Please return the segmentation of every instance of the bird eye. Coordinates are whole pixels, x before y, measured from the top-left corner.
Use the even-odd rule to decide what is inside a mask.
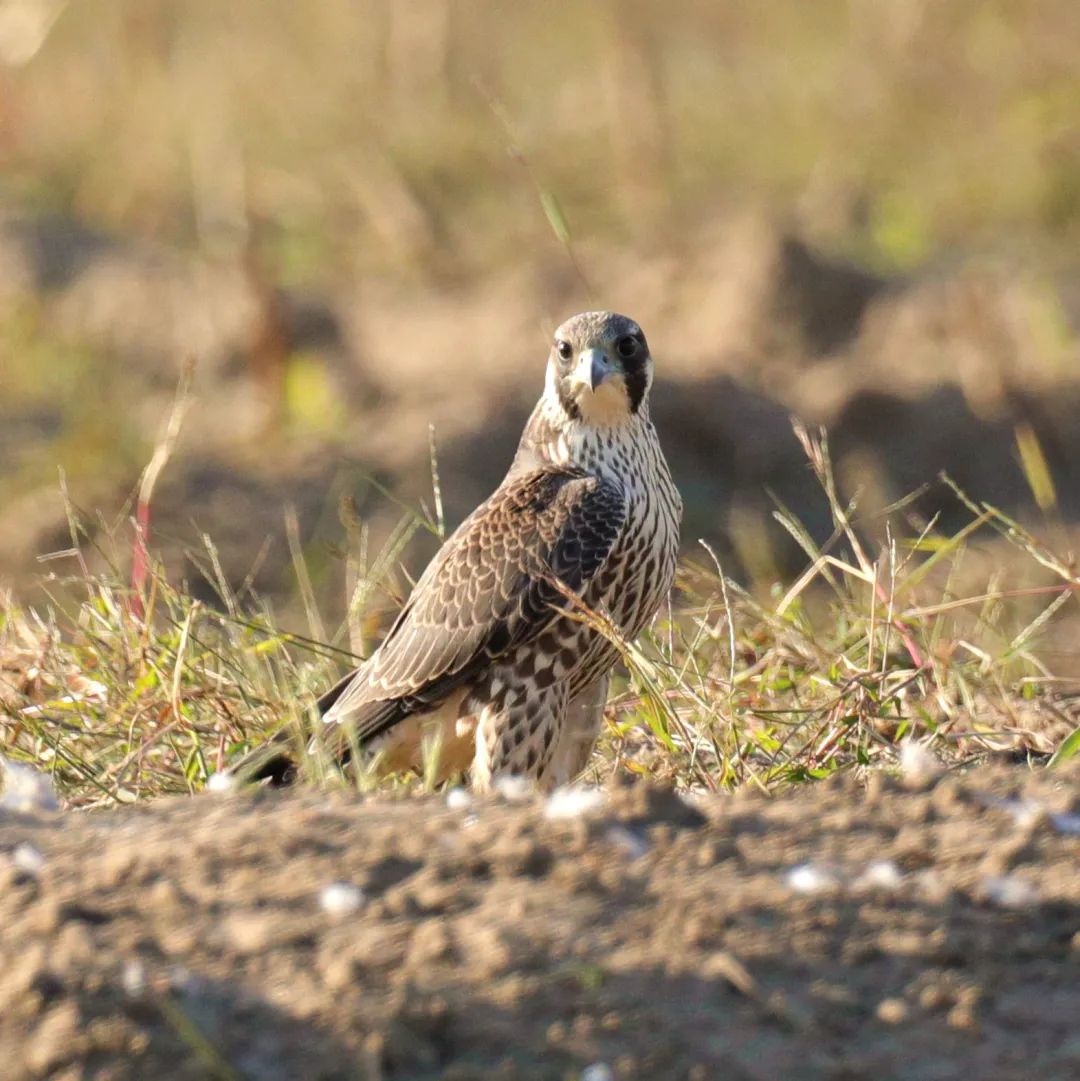
[[[621,357],[628,358],[632,356],[636,353],[638,346],[637,340],[631,336],[624,336],[617,341],[616,346],[616,350]]]
[[[565,360],[571,359],[573,352],[573,346],[567,341],[561,340],[556,343],[556,349],[560,357]]]

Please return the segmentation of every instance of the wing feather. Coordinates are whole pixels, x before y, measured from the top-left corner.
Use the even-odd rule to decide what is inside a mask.
[[[360,742],[380,734],[405,716],[432,707],[505,652],[537,637],[570,603],[553,579],[580,595],[605,562],[625,524],[627,507],[619,484],[573,469],[544,469],[511,477],[457,529],[430,563],[382,644],[370,658],[319,700],[326,723],[352,725]]]

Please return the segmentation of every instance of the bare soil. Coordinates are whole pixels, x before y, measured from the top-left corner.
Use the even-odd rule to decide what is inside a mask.
[[[1080,1076],[1080,880],[1077,870],[1077,781],[1016,768],[976,772],[915,792],[886,777],[838,780],[773,800],[747,793],[695,803],[641,787],[617,788],[587,814],[551,819],[542,802],[490,800],[452,809],[443,800],[260,792],[164,802],[117,811],[0,818],[0,1078],[198,1079],[582,1077],[668,1078],[1064,1079]],[[354,911],[328,910],[322,891],[335,882],[360,887],[363,902]]]

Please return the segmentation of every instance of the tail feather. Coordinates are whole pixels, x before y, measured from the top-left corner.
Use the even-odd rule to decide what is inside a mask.
[[[295,783],[299,774],[299,763],[294,740],[289,739],[293,734],[288,728],[276,734],[266,743],[247,752],[229,767],[228,773],[244,783],[266,783],[270,787],[288,787]],[[350,673],[322,695],[316,702],[320,715],[325,717],[354,677],[355,673]],[[351,758],[351,749],[346,744],[337,754],[337,764],[344,769]]]
[[[274,788],[291,786],[296,781],[298,773],[298,765],[295,754],[285,744],[280,736],[242,756],[228,771],[230,775],[245,783],[264,782]]]

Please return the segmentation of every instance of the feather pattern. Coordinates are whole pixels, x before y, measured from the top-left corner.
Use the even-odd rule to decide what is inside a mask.
[[[431,706],[487,665],[539,636],[571,602],[556,583],[581,596],[610,553],[625,523],[626,503],[620,484],[570,467],[549,467],[512,477],[462,523],[428,567],[386,638],[369,661],[325,696],[326,722],[351,725],[361,743],[378,735],[401,717]]]
[[[510,470],[498,489],[460,525],[428,566],[383,642],[368,660],[326,693],[318,704],[345,757],[345,735],[392,770],[420,767],[426,733],[436,732],[441,745],[440,777],[470,766],[473,785],[484,788],[500,773],[524,774],[547,788],[570,780],[584,767],[599,732],[610,673],[619,652],[604,635],[568,611],[576,596],[588,608],[606,613],[625,638],[634,638],[656,613],[674,580],[682,506],[648,413],[653,364],[643,333],[633,320],[607,311],[577,315],[557,329],[548,362],[545,389],[527,424]],[[247,773],[253,777],[287,778],[280,753]]]

